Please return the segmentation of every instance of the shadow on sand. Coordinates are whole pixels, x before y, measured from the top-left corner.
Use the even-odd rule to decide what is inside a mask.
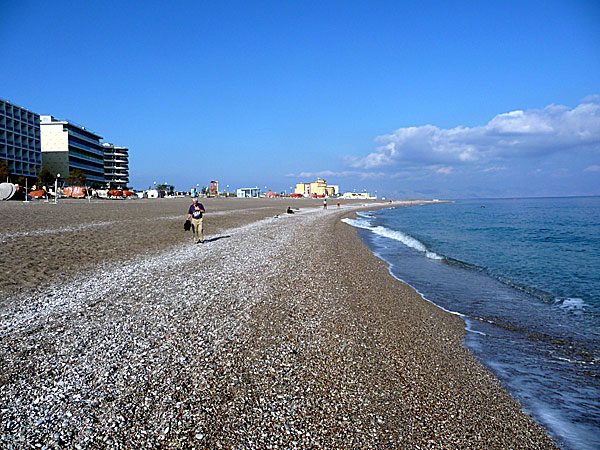
[[[205,243],[212,242],[222,239],[226,238],[230,238],[232,236],[228,235],[223,235],[225,236],[218,236],[207,239],[204,240]]]

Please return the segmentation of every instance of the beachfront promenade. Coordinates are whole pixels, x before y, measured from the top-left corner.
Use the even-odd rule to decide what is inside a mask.
[[[463,322],[422,299],[414,290],[389,276],[387,266],[368,251],[342,217],[364,208],[361,201],[323,210],[318,201],[230,200],[203,201],[207,209],[204,245],[191,245],[191,235],[182,231],[188,200],[72,202],[55,205],[3,203],[0,246],[3,273],[9,274],[0,287],[0,447],[10,449],[35,447],[104,448],[555,448],[543,430],[524,415],[496,380],[462,347]],[[301,210],[292,215],[283,214],[288,204]]]

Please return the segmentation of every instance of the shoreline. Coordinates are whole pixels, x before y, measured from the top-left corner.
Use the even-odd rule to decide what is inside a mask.
[[[440,313],[439,324],[448,322],[444,325],[452,327],[458,325],[451,333],[455,334],[454,339],[458,336],[459,340],[454,342],[464,354],[459,358],[464,358],[463,365],[472,367],[466,369],[468,377],[476,375],[481,383],[476,390],[481,387],[485,392],[498,391],[493,394],[481,395],[481,398],[486,398],[491,395],[499,404],[493,406],[489,405],[481,411],[481,415],[490,414],[493,421],[495,415],[492,411],[498,411],[498,417],[503,417],[507,420],[514,420],[518,427],[526,427],[525,435],[538,436],[534,439],[540,439],[537,443],[522,441],[518,438],[510,445],[508,434],[498,436],[495,442],[483,440],[480,444],[462,442],[459,447],[492,448],[559,448],[542,425],[535,422],[528,414],[523,411],[519,402],[511,396],[498,378],[490,370],[477,360],[473,353],[465,346],[463,340],[469,330],[463,314],[455,311],[448,310],[428,299],[415,288],[405,281],[397,277],[392,273],[389,263],[374,253],[358,235],[358,229],[350,224],[341,222],[350,230],[349,232],[360,244],[362,256],[365,260],[372,259],[371,265],[378,268],[381,285],[387,277],[391,280],[390,285],[398,284],[393,288],[401,292],[406,290],[410,292],[409,296],[414,298],[416,303],[422,302],[426,307],[419,305],[425,309],[431,308]],[[357,211],[343,215],[340,219],[347,218],[356,218]],[[436,328],[430,336],[440,331]],[[431,313],[431,317],[438,316]]]
[[[346,222],[356,226],[357,234],[372,252],[389,264],[391,274],[410,285],[431,302],[453,312],[464,313],[467,332],[463,343],[485,367],[498,377],[507,391],[521,403],[523,411],[544,427],[560,448],[594,448],[598,443],[597,398],[598,384],[595,380],[594,360],[597,340],[594,336],[593,296],[583,297],[581,308],[567,306],[570,295],[541,300],[524,285],[514,284],[519,274],[526,273],[548,292],[556,292],[557,288],[581,294],[569,268],[577,267],[569,257],[568,250],[553,248],[565,271],[557,270],[542,245],[536,246],[536,235],[528,234],[528,229],[538,229],[540,222],[548,224],[548,236],[555,236],[563,229],[565,235],[578,226],[566,227],[561,220],[544,220],[543,216],[525,226],[517,221],[511,221],[515,228],[512,234],[503,230],[504,221],[513,210],[522,218],[528,209],[551,209],[552,203],[531,203],[526,206],[497,202],[480,211],[478,201],[469,201],[449,208],[445,206],[405,210],[390,210],[360,216],[358,220]],[[558,202],[556,211],[548,214],[565,217],[564,210],[575,205]],[[582,248],[582,261],[587,255],[579,241],[565,241],[565,249]],[[507,247],[498,240],[499,236],[522,244]],[[472,208],[481,213],[467,219]],[[486,224],[478,230],[476,223]],[[535,261],[547,261],[542,266]]]
[[[184,243],[191,239],[189,234],[183,231],[183,225],[191,199],[185,198],[173,199],[93,200],[90,204],[87,200],[63,199],[57,204],[41,201],[0,203],[0,211],[3,219],[0,223],[0,251],[12,257],[0,259],[0,294],[9,295],[26,292],[39,286],[67,282],[77,273],[92,269],[97,263],[126,261],[134,255],[150,255]],[[321,199],[211,199],[203,199],[207,211],[204,228],[209,233],[218,233],[224,229],[237,227],[285,212],[288,205],[301,210],[322,207]],[[382,201],[344,200],[342,208],[364,204],[381,205]]]
[[[76,277],[46,298],[70,300],[60,312],[35,317],[18,330],[2,328],[2,397],[9,406],[0,418],[6,448],[17,448],[20,441],[80,443],[84,448],[108,442],[126,447],[149,446],[212,448],[216,445],[258,448],[276,444],[288,448],[376,448],[386,445],[414,447],[428,445],[457,448],[555,448],[543,429],[524,414],[495,378],[463,347],[464,321],[425,301],[414,289],[392,277],[386,264],[374,255],[341,218],[352,211],[317,211],[250,222],[222,231],[217,239],[202,246],[180,245],[148,258],[137,252],[141,264],[119,278],[113,267],[93,287]],[[15,425],[18,416],[25,422]]]

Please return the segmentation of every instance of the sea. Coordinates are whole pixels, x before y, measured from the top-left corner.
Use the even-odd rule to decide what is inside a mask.
[[[358,229],[359,236],[376,255],[387,263],[391,274],[415,288],[425,299],[464,319],[466,331],[464,342],[478,360],[499,378],[509,393],[521,403],[523,410],[544,427],[562,449],[600,449],[600,197],[569,197],[565,198],[520,198],[463,200],[406,207],[397,207],[359,214],[357,219],[343,219]]]

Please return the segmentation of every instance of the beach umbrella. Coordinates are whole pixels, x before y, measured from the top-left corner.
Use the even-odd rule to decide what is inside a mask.
[[[0,201],[3,200],[8,200],[15,194],[16,190],[14,184],[10,183],[1,183],[0,186]]]
[[[29,196],[30,196],[34,198],[42,198],[45,194],[46,196],[46,191],[43,190],[43,189],[40,189],[29,192]]]

